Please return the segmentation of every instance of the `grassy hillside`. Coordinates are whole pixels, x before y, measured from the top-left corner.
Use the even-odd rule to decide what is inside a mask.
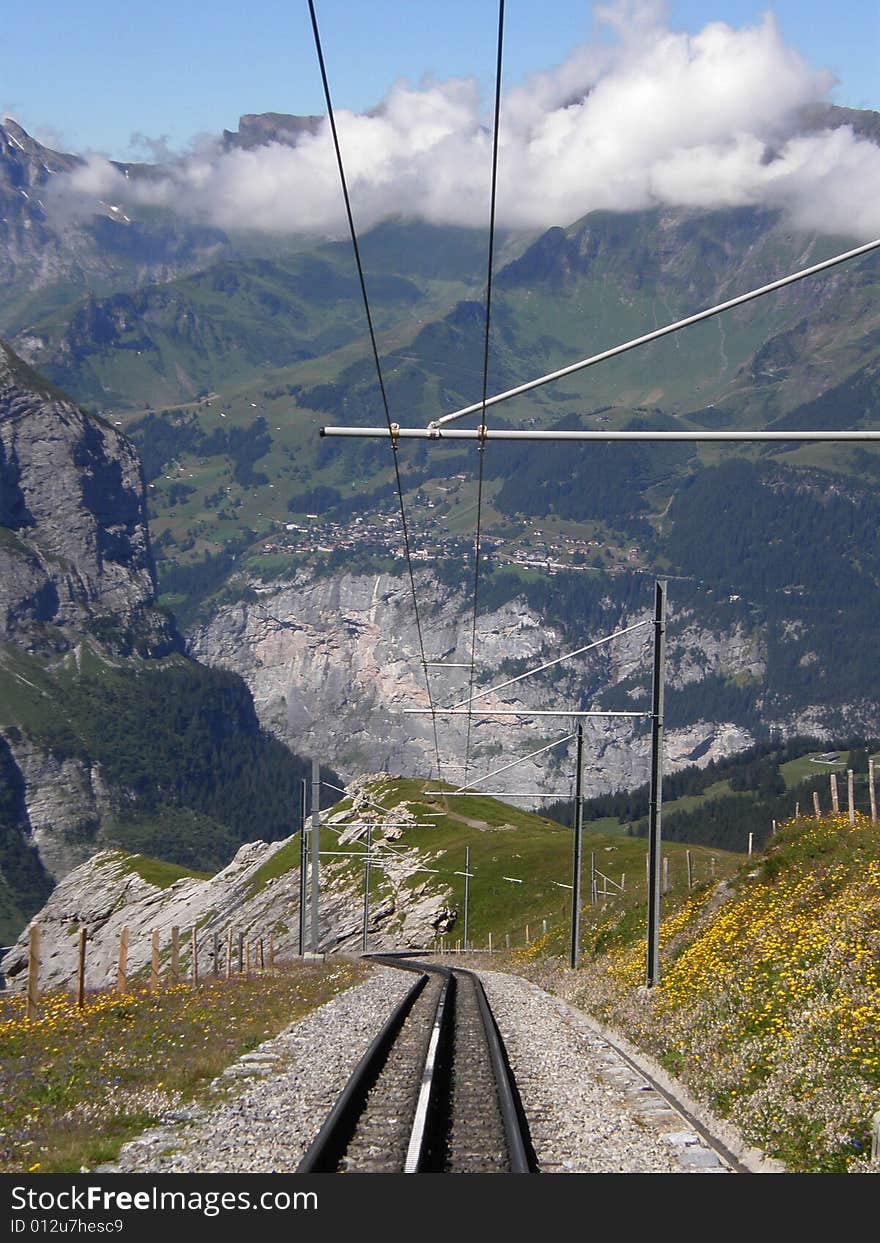
[[[442,944],[454,950],[462,935],[463,878],[465,847],[471,847],[470,940],[475,949],[502,949],[491,965],[523,971],[566,997],[649,1053],[719,1115],[736,1123],[747,1142],[785,1163],[790,1172],[855,1172],[865,1168],[871,1149],[871,1119],[880,1108],[880,830],[864,812],[828,814],[816,817],[802,805],[753,856],[692,846],[689,887],[684,844],[665,842],[669,882],[663,897],[659,984],[645,990],[647,921],[645,841],[585,832],[581,966],[570,971],[571,893],[558,885],[571,882],[572,831],[486,798],[460,799],[428,798],[418,783],[389,780],[370,792],[387,809],[405,800],[418,818],[443,809],[436,828],[407,830],[400,844],[421,846],[442,875],[430,882],[452,882],[458,919]],[[794,794],[815,753],[784,762]],[[590,901],[591,856],[599,875],[597,901]]]
[[[682,846],[668,844],[669,886],[663,898],[659,982],[646,990],[646,911],[643,842],[586,834],[586,861],[594,851],[605,876],[628,868],[625,890],[601,884],[597,903],[584,888],[582,959],[576,972],[568,967],[570,896],[553,882],[570,879],[572,833],[561,826],[484,798],[455,800],[426,796],[424,783],[390,779],[373,782],[355,814],[407,808],[420,819],[440,811],[435,828],[408,829],[390,845],[423,849],[427,885],[459,884],[453,899],[459,918],[444,943],[447,950],[459,940],[465,846],[471,850],[471,940],[482,951],[493,933],[494,955],[478,957],[487,967],[523,973],[566,998],[652,1056],[718,1115],[735,1123],[747,1142],[796,1173],[879,1172],[870,1158],[872,1116],[880,1107],[880,827],[864,815],[798,816],[781,825],[766,847],[752,857],[695,849],[696,873],[688,887]],[[97,995],[81,1013],[59,995],[41,1022],[23,1023],[21,997],[10,1001],[0,1019],[4,1056],[21,1059],[4,1168],[70,1169],[109,1156],[121,1140],[204,1088],[204,1081],[235,1053],[239,1028],[259,1015],[285,1013],[292,979],[270,974],[168,990],[168,994]],[[69,1074],[71,1057],[95,1079],[104,1047],[125,1028],[126,1089],[109,1118],[88,1093],[76,1107],[81,1076]],[[227,1032],[231,1037],[209,1047],[209,1062],[169,1068],[142,1054],[190,1032],[197,1047],[206,1031]],[[44,1050],[52,1045],[52,1100],[67,1120],[62,1128],[28,1102],[43,1097]],[[321,849],[332,849],[334,836],[357,809],[347,797],[327,811]],[[76,1030],[75,1055],[56,1058],[59,1034]],[[330,968],[331,985],[353,978],[345,964]],[[326,866],[363,873],[359,861],[335,859]],[[296,868],[298,851],[290,851],[281,866]],[[374,872],[374,901],[387,882]],[[140,859],[151,876],[167,871]],[[88,1128],[73,1124],[88,1113]],[[26,1067],[40,1066],[39,1082]]]
[[[750,1144],[783,1161],[791,1172],[854,1172],[870,1169],[872,1117],[880,1107],[880,829],[867,816],[857,814],[854,826],[846,814],[816,819],[803,815],[783,825],[765,850],[720,884],[702,887],[683,901],[669,901],[661,932],[661,979],[646,992],[644,946],[612,911],[596,935],[597,952],[578,974],[557,970],[554,984],[583,1009],[620,1031],[653,1056],[721,1116],[734,1121]],[[538,975],[550,982],[545,962]]]
[[[465,850],[470,849],[468,920],[469,943],[485,948],[491,935],[493,947],[522,946],[542,935],[545,923],[549,934],[564,941],[571,919],[572,831],[558,823],[487,797],[445,798],[424,793],[438,789],[453,789],[441,782],[392,779],[369,786],[374,805],[392,811],[404,803],[421,827],[408,827],[394,845],[415,848],[424,853],[426,872],[414,881],[431,889],[448,887],[456,917],[443,942],[448,948],[464,938]],[[591,926],[605,903],[613,902],[616,909],[637,922],[647,894],[646,843],[642,840],[591,832],[588,826],[583,838],[582,894],[585,906],[585,938],[589,942]],[[687,852],[691,854],[692,882],[698,884],[733,873],[742,855],[708,847],[669,843],[668,883],[670,895],[688,891]],[[331,840],[342,829],[353,804],[344,799],[327,813],[338,822],[322,831]],[[378,901],[390,883],[383,875],[374,873],[372,887]],[[363,875],[363,864],[349,861],[333,865]],[[591,879],[593,867],[597,875],[597,901],[591,904]],[[369,814],[369,807],[356,812],[359,821]]]

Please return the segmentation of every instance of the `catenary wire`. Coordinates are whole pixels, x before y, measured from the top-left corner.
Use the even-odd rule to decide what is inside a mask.
[[[348,223],[363,301],[371,345],[383,407],[389,432],[392,433],[392,423],[367,290],[366,284],[338,135],[314,1],[309,0],[309,8],[316,50]],[[433,712],[434,704],[427,667],[420,613],[417,596],[396,440],[391,436],[391,443],[405,554],[409,578],[422,667],[431,714],[435,757],[438,779],[441,780],[441,766],[436,717]]]
[[[492,290],[494,253],[501,95],[504,19],[504,0],[499,0],[499,10],[495,86],[488,247],[484,344],[483,355],[481,428],[485,426],[485,412],[488,390]],[[473,697],[476,660],[476,638],[481,561],[482,511],[485,453],[485,440],[480,440],[478,446],[478,459],[477,508],[474,550],[474,579],[470,653],[469,696]],[[464,769],[466,780],[469,771],[473,714],[468,712]]]

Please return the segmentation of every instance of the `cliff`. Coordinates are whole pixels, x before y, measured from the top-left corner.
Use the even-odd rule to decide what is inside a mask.
[[[238,677],[202,668],[185,655],[183,641],[170,617],[158,607],[141,466],[135,448],[115,426],[88,413],[42,379],[0,341],[0,941],[13,937],[66,873],[108,845],[147,850],[165,860],[189,867],[216,868],[228,862],[239,845],[260,833],[273,840],[288,835],[296,823],[295,804],[307,764],[263,732],[248,691]]]
[[[86,632],[98,637],[107,648],[120,654],[161,655],[181,647],[179,638],[156,604],[155,569],[149,541],[142,475],[136,451],[126,437],[104,421],[89,415],[35,374],[0,341],[0,636],[30,651],[47,653],[71,650]]]
[[[87,984],[91,989],[111,986],[116,982],[121,928],[128,927],[128,973],[131,980],[149,975],[153,929],[159,932],[163,969],[167,968],[172,926],[179,927],[182,970],[191,973],[191,930],[196,927],[201,970],[206,974],[213,969],[214,933],[218,936],[225,970],[226,935],[232,931],[234,955],[242,934],[255,955],[255,943],[262,937],[266,956],[270,934],[278,954],[287,957],[298,954],[300,838],[296,835],[273,843],[254,841],[242,846],[228,865],[213,876],[182,875],[182,871],[125,851],[102,851],[66,875],[32,921],[40,929],[41,957],[40,988],[68,986],[76,979],[79,925],[88,928]],[[321,850],[363,850],[363,811],[367,806],[374,821],[373,846],[382,864],[373,871],[368,926],[369,948],[376,952],[402,946],[425,948],[454,921],[448,885],[423,874],[428,854],[401,841],[401,823],[417,818],[402,805],[383,815],[370,800],[378,779],[373,775],[353,784],[342,803],[322,817]],[[341,857],[327,857],[320,864],[319,952],[361,951],[363,933],[363,864]],[[28,931],[24,930],[1,964],[9,988],[22,989],[26,978]],[[306,927],[310,946],[311,910]]]
[[[262,722],[281,739],[298,739],[312,753],[327,758],[347,780],[363,771],[382,769],[426,776],[436,769],[432,716],[408,714],[407,710],[429,708],[409,583],[406,576],[345,574],[325,578],[301,571],[288,581],[256,586],[259,597],[221,606],[211,620],[188,635],[189,652],[205,664],[231,669],[246,679]],[[598,649],[480,699],[474,704],[469,781],[572,731],[571,717],[528,717],[527,710],[562,710],[601,705],[602,695],[638,671],[651,672],[651,630],[648,625]],[[477,688],[483,690],[601,637],[588,634],[576,642],[552,627],[521,598],[477,617]],[[444,587],[430,571],[418,571],[416,583],[430,660],[444,658],[449,668],[429,668],[432,703],[441,708],[468,698],[468,669],[451,667],[468,661],[471,619],[464,590]],[[585,719],[588,795],[637,786],[647,779],[650,743],[647,721],[628,718]],[[762,668],[758,639],[737,630],[719,639],[684,612],[676,617],[669,648],[669,684],[676,687],[718,671],[758,675]],[[748,731],[730,722],[696,720],[666,733],[667,764],[674,768],[731,754],[754,741]],[[567,796],[574,769],[573,741],[494,778],[491,789],[518,792],[532,788]],[[443,777],[454,784],[465,778],[459,769],[466,751],[468,717],[437,716],[437,736]],[[618,617],[607,633],[649,620],[647,615]],[[541,807],[540,798],[515,798],[517,807]],[[493,710],[523,710],[523,717],[493,716]],[[650,708],[641,700],[628,704],[633,711]]]

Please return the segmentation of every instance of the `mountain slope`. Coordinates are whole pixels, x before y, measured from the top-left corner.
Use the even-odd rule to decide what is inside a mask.
[[[297,823],[300,783],[311,767],[262,730],[246,687],[237,677],[208,670],[187,657],[173,621],[158,605],[141,467],[130,441],[112,425],[87,413],[29,369],[5,344],[0,343],[0,767],[3,776],[0,814],[0,937],[12,935],[71,867],[107,844],[143,846],[161,857],[192,866],[221,865],[258,825],[269,839],[287,835]]]

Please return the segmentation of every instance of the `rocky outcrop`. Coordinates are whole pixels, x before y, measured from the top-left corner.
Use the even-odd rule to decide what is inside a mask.
[[[91,416],[33,372],[0,341],[0,670],[5,710],[0,719],[0,746],[6,792],[0,818],[0,836],[6,881],[17,871],[11,860],[27,860],[27,893],[17,884],[23,911],[50,878],[59,878],[94,852],[97,831],[113,802],[98,768],[86,755],[57,754],[41,735],[64,718],[52,705],[59,686],[41,679],[41,672],[67,665],[77,672],[85,649],[97,660],[116,661],[132,656],[155,657],[182,650],[184,642],[156,603],[156,581],[146,517],[144,485],[139,460],[131,442],[105,421]],[[43,879],[35,875],[32,851],[36,850]],[[34,735],[35,713],[42,725]]]
[[[155,571],[147,525],[142,474],[138,456],[127,438],[106,422],[88,414],[36,376],[7,346],[0,342],[0,637],[33,651],[54,652],[72,649],[85,632],[95,636],[109,649],[126,655],[135,649],[148,656],[172,650],[180,643],[165,616],[156,607]]]
[[[179,928],[182,972],[191,975],[191,932],[196,928],[200,969],[205,974],[211,973],[216,933],[224,967],[227,938],[231,931],[236,956],[239,936],[243,936],[257,966],[258,940],[262,937],[265,962],[270,935],[278,955],[288,957],[299,953],[299,835],[275,843],[251,842],[241,847],[231,862],[213,877],[182,876],[168,885],[154,863],[122,851],[103,851],[67,874],[32,921],[40,930],[40,990],[71,985],[76,979],[79,926],[88,929],[87,987],[100,989],[116,983],[121,929],[128,928],[128,978],[133,982],[149,977],[153,930],[158,930],[163,972],[168,971],[172,928]],[[409,810],[398,805],[389,815],[378,814],[373,803],[374,848],[383,866],[373,870],[368,928],[369,948],[376,952],[403,945],[422,950],[454,922],[450,888],[430,875],[425,880],[426,851],[405,846],[400,827]],[[343,858],[324,857],[321,862],[318,948],[320,952],[361,951],[363,935],[363,866]],[[322,817],[321,850],[348,849],[365,834],[360,808],[372,788],[369,778],[350,791],[345,808]],[[16,991],[25,986],[29,932],[24,930],[1,964],[8,986]],[[311,948],[311,908],[307,910],[307,934]]]
[[[464,592],[443,587],[429,570],[416,572],[427,659],[446,661],[447,667],[429,666],[430,698],[422,666],[409,582],[405,576],[344,574],[317,578],[303,571],[290,581],[258,587],[259,598],[228,605],[188,637],[190,652],[200,661],[236,671],[248,682],[262,722],[282,739],[293,740],[333,765],[348,781],[363,771],[382,769],[422,776],[435,773],[438,750],[442,778],[456,785],[466,780],[460,768],[467,750],[469,717],[436,715],[436,723],[428,710],[468,699],[469,669],[452,667],[468,662],[471,620]],[[528,716],[528,711],[600,706],[602,692],[651,665],[651,628],[646,626],[537,676],[515,682],[475,701],[472,719],[469,782],[572,732],[572,718]],[[576,647],[520,599],[477,617],[477,688],[499,686],[517,674],[551,660]],[[638,786],[648,778],[650,738],[645,719],[585,718],[586,791],[589,795]],[[714,671],[758,673],[763,667],[755,640],[739,632],[721,638],[701,629],[693,618],[682,616],[670,641],[670,685],[681,685]],[[723,757],[753,743],[751,734],[730,722],[697,722],[666,732],[666,760],[670,769]],[[492,779],[491,790],[518,794],[530,788],[568,798],[573,779],[575,744],[570,740]],[[614,629],[648,621],[648,617],[621,617]],[[543,799],[516,797],[518,806],[539,807]],[[634,698],[631,711],[648,710],[648,702]],[[493,711],[522,711],[523,717],[497,716]]]

